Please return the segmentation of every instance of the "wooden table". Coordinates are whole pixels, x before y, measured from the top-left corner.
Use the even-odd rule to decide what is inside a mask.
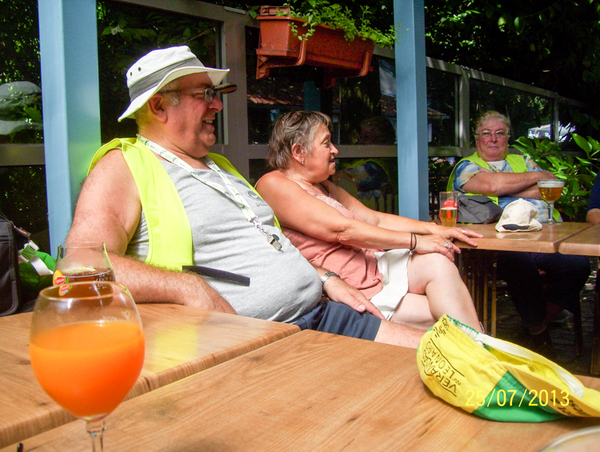
[[[566,254],[571,254],[587,256],[596,256],[600,257],[600,224],[596,224],[588,228],[560,243],[559,252]],[[599,292],[600,288],[597,280],[595,295],[592,340],[591,374],[596,375],[600,375],[600,294]]]
[[[423,385],[417,370],[415,350],[306,330],[187,378],[125,402],[106,418],[107,428],[104,441],[106,451],[245,451],[387,451],[407,450],[430,451],[536,451],[560,435],[578,429],[600,424],[600,419],[572,418],[539,424],[505,423],[484,420],[449,405],[432,395]],[[25,450],[89,452],[91,444],[82,421],[76,421],[23,441]],[[600,389],[600,380],[581,376],[585,386]],[[2,450],[15,452],[16,444]]]
[[[600,256],[600,223],[589,227],[561,242],[558,251],[563,254],[569,254],[589,256]]]
[[[481,250],[510,251],[515,251],[545,253],[553,253],[558,252],[560,243],[575,235],[580,233],[591,226],[589,223],[567,222],[551,225],[543,224],[541,231],[531,232],[497,232],[495,229],[496,224],[491,224],[457,225],[484,235],[484,238],[472,238],[478,245],[476,249]],[[456,244],[461,248],[475,248],[463,242],[457,240]]]
[[[132,398],[254,350],[299,331],[297,326],[169,304],[140,304],[138,308],[143,322],[146,344],[145,361],[141,376],[127,398]],[[0,318],[0,334],[2,338],[0,345],[0,379],[2,386],[0,393],[0,447],[10,444],[73,420],[72,416],[50,399],[35,380],[29,360],[28,342],[31,312]]]
[[[464,251],[459,259],[459,265],[464,278],[474,300],[480,318],[490,335],[496,336],[496,286],[497,276],[496,271],[497,251],[504,251],[550,253],[554,253],[559,251],[560,244],[590,228],[590,223],[567,222],[550,225],[544,223],[541,231],[531,232],[497,232],[495,229],[496,223],[491,224],[457,225],[482,234],[483,238],[472,238],[479,245],[475,248],[461,241],[454,242]],[[580,317],[575,324],[576,348],[578,355],[582,353],[583,348]],[[488,289],[488,281],[492,283]]]

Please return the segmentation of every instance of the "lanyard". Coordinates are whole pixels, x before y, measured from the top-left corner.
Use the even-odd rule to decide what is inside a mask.
[[[252,210],[246,199],[242,196],[217,164],[207,156],[203,157],[202,160],[209,168],[219,175],[225,186],[202,179],[199,171],[163,147],[139,135],[138,140],[166,160],[174,164],[187,171],[192,177],[213,189],[218,191],[226,196],[236,204],[244,214],[247,220],[257,228],[266,238],[268,243],[274,247],[278,252],[282,246],[279,242],[279,237],[266,231],[260,222],[258,217]]]

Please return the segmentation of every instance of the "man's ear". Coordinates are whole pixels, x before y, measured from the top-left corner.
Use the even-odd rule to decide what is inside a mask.
[[[167,112],[165,107],[167,102],[168,102],[162,94],[156,94],[150,98],[147,102],[147,104],[150,114],[155,117],[160,121],[165,122],[167,118]]]

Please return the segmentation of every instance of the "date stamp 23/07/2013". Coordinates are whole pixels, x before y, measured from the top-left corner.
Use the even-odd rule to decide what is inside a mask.
[[[467,399],[466,406],[474,407],[493,406],[525,407],[550,406],[560,406],[565,407],[569,405],[569,392],[564,390],[538,390],[529,389],[524,391],[519,395],[517,390],[507,390],[494,388],[491,393],[486,394],[484,390],[466,390]]]

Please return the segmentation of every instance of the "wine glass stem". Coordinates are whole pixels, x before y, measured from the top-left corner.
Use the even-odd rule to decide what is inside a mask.
[[[87,431],[90,435],[92,440],[92,452],[103,452],[103,435],[105,428],[104,419],[97,421],[86,421],[86,427]]]
[[[548,223],[552,224],[554,222],[553,219],[553,208],[554,202],[549,202],[548,204],[548,208],[549,214]]]

